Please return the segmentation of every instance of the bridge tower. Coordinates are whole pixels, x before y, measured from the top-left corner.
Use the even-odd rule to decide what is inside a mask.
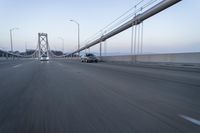
[[[39,53],[38,56],[39,54],[39,58],[43,56],[49,57],[49,45],[48,38],[48,34],[44,33],[38,33],[38,41],[39,51],[38,49]]]

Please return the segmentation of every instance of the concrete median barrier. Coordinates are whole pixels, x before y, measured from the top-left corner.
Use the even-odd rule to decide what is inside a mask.
[[[200,64],[200,54],[199,52],[197,53],[183,53],[165,54],[150,54],[138,55],[130,56],[132,55],[118,56],[110,56],[102,57],[103,62],[104,61],[111,62],[125,62],[129,63],[134,62],[138,62],[155,63],[176,63],[193,64]]]

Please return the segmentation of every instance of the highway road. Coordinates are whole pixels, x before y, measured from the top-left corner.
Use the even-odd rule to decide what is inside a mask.
[[[77,61],[63,60],[51,60],[48,62],[41,62],[37,60],[28,60],[0,61],[0,133],[200,133],[200,72],[196,70],[173,69],[167,69],[148,67],[102,63],[81,63]]]

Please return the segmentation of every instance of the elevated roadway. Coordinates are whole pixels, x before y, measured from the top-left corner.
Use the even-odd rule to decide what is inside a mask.
[[[37,60],[21,60],[0,62],[0,133],[200,133],[200,72],[196,69],[180,69],[182,70],[172,68],[167,69],[156,67],[148,67],[127,65],[100,63],[81,63],[77,61],[51,60],[48,62],[41,62]]]

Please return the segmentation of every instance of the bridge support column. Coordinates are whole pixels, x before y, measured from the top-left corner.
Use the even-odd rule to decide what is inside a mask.
[[[100,52],[99,50],[100,54],[99,52],[100,56],[99,54],[100,58],[100,62],[102,58],[102,42],[100,42]]]
[[[105,40],[104,43],[104,56],[107,56],[107,40]]]

